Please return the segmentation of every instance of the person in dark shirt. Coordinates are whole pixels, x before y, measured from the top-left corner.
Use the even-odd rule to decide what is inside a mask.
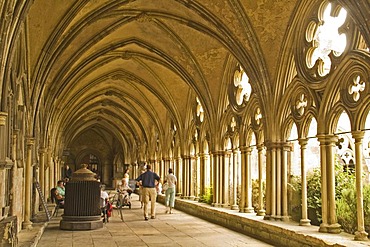
[[[149,198],[151,201],[151,219],[155,219],[155,215],[156,211],[155,212],[156,198],[157,196],[155,187],[156,181],[159,182],[160,178],[157,174],[151,171],[151,166],[148,164],[146,167],[146,172],[142,173],[136,180],[142,187],[143,191],[142,192],[144,207],[144,219],[148,221],[148,208]]]
[[[64,172],[64,176],[66,179],[67,177],[69,181],[72,177],[72,174],[73,172],[71,168],[70,169],[69,165],[65,165]]]

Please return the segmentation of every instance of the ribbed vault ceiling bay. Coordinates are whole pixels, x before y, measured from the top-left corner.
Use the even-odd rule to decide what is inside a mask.
[[[153,128],[161,135],[168,126],[168,119],[172,120],[180,131],[184,126],[196,95],[200,98],[210,123],[217,120],[217,110],[220,106],[229,79],[225,79],[225,67],[230,58],[250,66],[248,70],[253,80],[259,79],[259,84],[252,85],[255,91],[264,90],[274,77],[282,36],[278,31],[287,27],[276,24],[276,16],[282,21],[288,22],[290,14],[281,13],[292,11],[295,1],[271,1],[204,0],[200,1],[162,0],[145,0],[129,1],[119,0],[59,1],[35,0],[30,10],[27,21],[29,29],[29,52],[31,77],[34,84],[32,91],[35,98],[42,94],[44,108],[50,110],[49,121],[58,133],[63,133],[67,144],[82,133],[92,129],[115,136],[123,146],[135,147],[141,143],[148,142]],[[265,37],[270,33],[272,38],[263,40],[263,44],[258,44],[258,36]],[[267,71],[265,63],[271,65],[271,69]],[[265,51],[268,56],[268,63],[264,55]],[[268,17],[264,14],[264,10],[268,10]]]

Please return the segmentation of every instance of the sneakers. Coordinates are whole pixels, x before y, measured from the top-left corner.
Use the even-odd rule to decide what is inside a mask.
[[[145,221],[148,221],[148,217],[145,217]]]
[[[173,214],[173,211],[171,210],[168,212],[171,214]]]
[[[155,216],[151,216],[151,219],[155,219]]]

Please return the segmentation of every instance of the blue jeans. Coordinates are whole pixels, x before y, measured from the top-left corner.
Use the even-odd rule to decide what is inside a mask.
[[[167,207],[170,206],[172,208],[174,208],[175,200],[175,188],[168,188],[165,193],[165,203]]]

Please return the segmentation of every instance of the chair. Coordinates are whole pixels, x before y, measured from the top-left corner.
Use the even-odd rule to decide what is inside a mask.
[[[58,212],[59,208],[63,208],[64,206],[62,202],[64,201],[62,201],[57,199],[56,196],[56,190],[57,190],[56,188],[52,188],[51,191],[51,200],[54,204],[55,203],[54,211],[52,217],[56,217],[58,216]]]

